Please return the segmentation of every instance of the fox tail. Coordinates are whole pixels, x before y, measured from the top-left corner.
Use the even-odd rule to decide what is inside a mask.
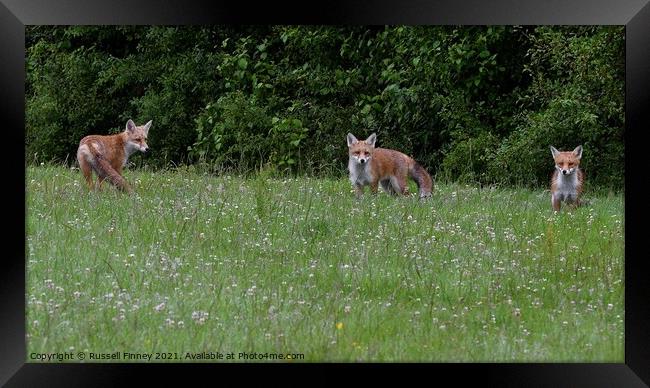
[[[133,191],[129,184],[124,179],[110,164],[103,155],[96,149],[92,143],[88,143],[88,147],[93,156],[93,159],[90,164],[100,179],[108,180],[111,184],[120,190],[131,194]]]
[[[409,171],[410,176],[416,183],[418,187],[419,191],[419,197],[421,198],[432,197],[432,190],[433,182],[431,177],[425,169],[419,164],[416,161],[413,166]]]

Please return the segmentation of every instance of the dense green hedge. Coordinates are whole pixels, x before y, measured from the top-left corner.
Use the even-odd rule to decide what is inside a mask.
[[[398,149],[412,155],[439,178],[485,184],[546,185],[553,167],[549,145],[565,150],[584,144],[583,166],[591,184],[622,189],[624,182],[624,31],[622,27],[395,26],[351,27],[334,26],[94,27],[67,27],[27,26],[26,151],[28,162],[65,161],[72,164],[78,142],[84,135],[113,133],[122,130],[130,117],[140,124],[153,119],[150,137],[151,154],[132,159],[156,167],[199,162],[244,173],[266,166],[278,171],[337,176],[344,174],[347,160],[346,132],[362,137],[377,131],[379,146]]]

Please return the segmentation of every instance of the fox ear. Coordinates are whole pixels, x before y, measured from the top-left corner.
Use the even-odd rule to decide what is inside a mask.
[[[129,130],[127,131],[132,132],[135,128],[136,126],[134,122],[130,119],[129,119],[126,124],[126,130]]]
[[[558,153],[559,155],[559,151],[555,148],[552,146],[550,146],[550,147],[552,154],[553,158],[555,158]]]
[[[148,131],[152,124],[152,120],[151,120],[145,124],[143,129],[144,131],[145,137],[148,136]]]
[[[358,140],[355,136],[350,133],[348,133],[347,136],[347,143],[349,148],[352,145],[357,143],[358,141]]]
[[[579,145],[579,146],[575,148],[573,152],[579,160],[580,158],[581,160],[582,152],[582,145]]]
[[[373,147],[375,146],[375,144],[377,136],[375,133],[372,133],[365,141],[365,142]]]

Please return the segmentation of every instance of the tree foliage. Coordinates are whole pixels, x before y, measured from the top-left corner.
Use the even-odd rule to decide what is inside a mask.
[[[281,172],[344,175],[347,156],[345,136],[348,131],[361,138],[376,131],[379,146],[397,149],[411,155],[438,177],[483,184],[547,185],[553,166],[548,145],[569,150],[582,143],[585,149],[583,165],[591,184],[622,189],[624,182],[624,32],[622,27],[447,26],[197,26],[179,27],[157,26],[27,26],[26,147],[28,161],[73,161],[78,142],[84,135],[113,133],[121,130],[130,117],[138,123],[154,120],[150,137],[151,154],[133,159],[158,167],[183,163],[205,163],[244,173],[267,165]]]

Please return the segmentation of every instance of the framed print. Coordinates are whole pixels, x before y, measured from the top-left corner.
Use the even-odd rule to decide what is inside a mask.
[[[179,370],[241,374],[251,366],[282,380],[295,371],[359,370],[381,380],[403,371],[467,381],[477,377],[490,385],[591,386],[646,386],[650,380],[646,271],[643,253],[643,135],[648,119],[650,72],[650,7],[646,1],[536,3],[511,1],[316,3],[305,6],[188,1],[122,3],[69,1],[61,2],[0,0],[1,83],[8,189],[5,204],[17,222],[8,227],[3,279],[2,382],[12,386],[44,384],[81,385],[125,381],[134,372],[166,378]]]

